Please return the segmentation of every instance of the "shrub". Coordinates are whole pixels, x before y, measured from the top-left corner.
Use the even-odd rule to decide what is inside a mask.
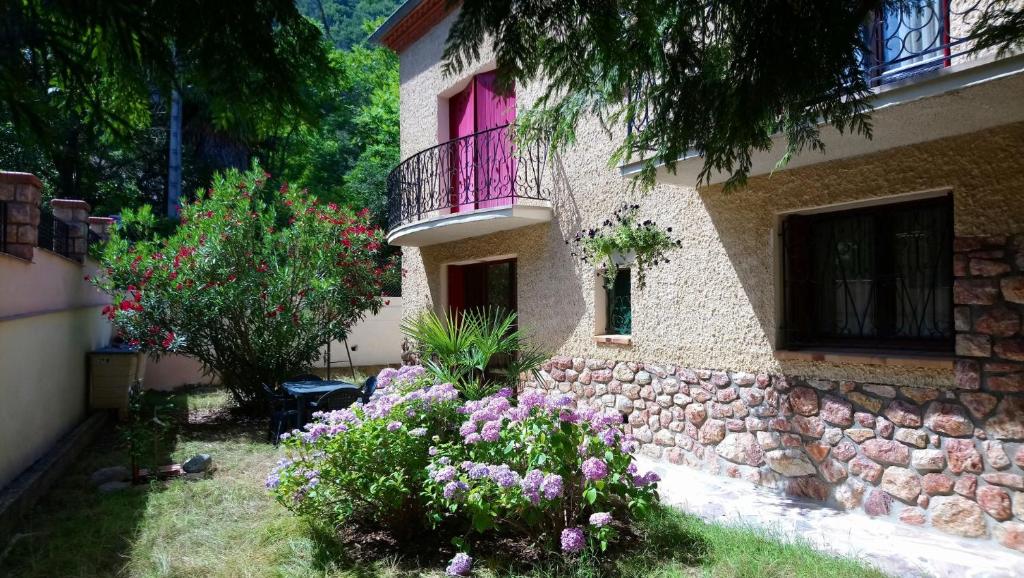
[[[290,455],[271,474],[266,484],[282,504],[317,524],[326,522],[336,528],[352,520],[382,525],[400,533],[431,527],[447,536],[463,536],[473,532],[498,535],[518,534],[575,555],[588,545],[596,552],[603,551],[622,527],[657,501],[655,473],[640,474],[630,455],[634,442],[622,432],[620,415],[588,408],[576,410],[571,395],[547,396],[535,391],[525,392],[516,400],[507,388],[485,398],[461,402],[452,384],[433,385],[433,377],[420,366],[382,370],[380,395],[366,405],[357,404],[347,410],[316,414],[316,421],[284,439]],[[449,568],[461,571],[469,567],[469,558],[456,557]]]
[[[656,502],[656,473],[639,474],[630,454],[635,443],[621,431],[621,415],[588,408],[577,410],[573,398],[567,395],[547,396],[534,390],[521,394],[517,403],[503,393],[479,400],[466,402],[458,411],[466,418],[459,428],[460,438],[435,447],[426,493],[434,524],[454,523],[470,525],[475,532],[508,531],[559,542],[564,553],[576,553],[586,544],[603,551],[615,534],[613,519],[624,523]]]
[[[359,520],[397,530],[413,531],[424,526],[425,520],[420,503],[420,494],[427,475],[428,451],[434,437],[443,435],[455,418],[458,394],[450,384],[431,385],[420,378],[423,367],[409,366],[400,371],[386,370],[380,376],[379,395],[365,405],[357,403],[349,409],[314,413],[314,422],[281,438],[291,457],[280,462],[267,481],[267,487],[284,506],[316,523],[338,527],[350,520]]]
[[[381,244],[381,232],[367,224],[365,211],[358,215],[283,185],[278,192],[267,186],[268,175],[257,169],[244,173],[232,171],[216,177],[211,189],[183,207],[180,227],[164,239],[146,233],[155,220],[148,208],[124,213],[121,225],[115,228],[101,255],[106,273],[94,281],[115,300],[104,312],[129,342],[151,352],[178,352],[199,360],[208,371],[215,372],[240,405],[252,404],[260,396],[262,383],[275,384],[316,361],[325,342],[344,338],[351,327],[368,312],[376,313],[381,305],[380,281],[386,269],[373,263]]]
[[[403,332],[416,342],[423,365],[438,381],[452,383],[466,399],[479,399],[493,394],[503,387],[515,389],[522,374],[532,373],[540,380],[537,368],[548,356],[529,343],[523,331],[516,327],[517,313],[494,308],[467,311],[457,314],[449,313],[443,320],[430,310],[403,323]],[[501,372],[492,371],[499,364]]]

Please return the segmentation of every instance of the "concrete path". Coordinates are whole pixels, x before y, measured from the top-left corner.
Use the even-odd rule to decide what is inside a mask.
[[[981,578],[1024,577],[1024,556],[991,542],[958,538],[927,528],[914,528],[889,520],[871,518],[860,512],[849,513],[826,507],[812,501],[787,497],[744,480],[716,476],[681,466],[675,466],[637,457],[641,471],[654,470],[662,477],[659,488],[663,502],[676,506],[707,521],[768,529],[785,538],[802,540],[823,551],[858,559],[893,576],[919,576],[941,578]]]

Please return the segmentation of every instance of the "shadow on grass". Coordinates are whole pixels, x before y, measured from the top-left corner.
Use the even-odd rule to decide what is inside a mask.
[[[99,492],[89,479],[92,472],[103,467],[131,465],[128,450],[117,427],[109,424],[75,464],[32,510],[24,524],[15,534],[4,559],[0,560],[0,575],[20,578],[62,576],[106,576],[116,574],[143,519],[147,505],[153,493],[162,491],[163,483],[144,484],[105,494]],[[165,452],[174,450],[172,445]]]

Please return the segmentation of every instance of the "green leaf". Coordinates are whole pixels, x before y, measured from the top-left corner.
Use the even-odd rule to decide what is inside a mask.
[[[589,487],[584,493],[583,495],[588,504],[594,504],[597,499],[598,493],[597,489],[593,487]]]

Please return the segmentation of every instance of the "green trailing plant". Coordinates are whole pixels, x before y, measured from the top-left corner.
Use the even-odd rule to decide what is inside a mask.
[[[571,254],[580,258],[583,262],[603,268],[606,287],[612,287],[619,264],[615,262],[617,257],[632,257],[640,288],[646,287],[646,270],[656,264],[669,262],[667,255],[672,249],[681,246],[681,240],[671,238],[672,227],[662,229],[652,220],[638,221],[637,213],[640,205],[632,204],[625,204],[613,213],[613,217],[604,221],[600,227],[581,230],[571,239],[565,242],[575,247]]]
[[[539,380],[538,367],[547,359],[547,355],[529,343],[525,333],[516,326],[517,314],[496,308],[490,308],[447,314],[443,319],[430,310],[403,323],[402,331],[416,343],[424,366],[440,383],[453,383],[465,399],[478,399],[491,395],[504,387],[515,389],[521,373],[534,374]]]

